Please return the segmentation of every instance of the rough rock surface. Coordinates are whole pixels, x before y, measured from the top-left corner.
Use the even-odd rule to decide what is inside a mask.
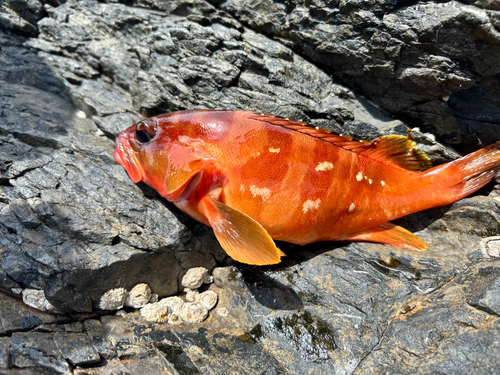
[[[312,2],[220,1],[183,0],[81,1],[7,0],[0,3],[0,288],[7,293],[0,293],[0,374],[81,374],[253,374],[494,373],[500,368],[500,259],[495,257],[500,229],[500,189],[491,186],[460,202],[400,219],[397,223],[415,232],[429,244],[429,251],[415,252],[367,243],[322,243],[301,247],[279,244],[287,256],[279,267],[224,266],[227,260],[211,230],[191,220],[145,186],[133,184],[113,157],[114,135],[142,117],[179,109],[216,108],[257,110],[295,118],[368,140],[384,133],[407,133],[404,121],[464,150],[499,139],[499,10],[496,2],[398,2],[370,1]],[[146,283],[161,298],[182,291],[181,280],[188,268],[202,266],[213,271],[218,304],[205,321],[198,324],[149,323],[131,308],[122,317],[96,310],[101,296],[108,290]],[[36,311],[19,300],[25,288],[42,290],[59,314]],[[439,161],[449,160],[454,153],[414,130],[414,137]]]
[[[462,149],[469,149],[480,142],[491,143],[498,139],[500,120],[498,108],[500,101],[500,7],[498,1],[438,1],[434,2],[418,1],[409,2],[395,1],[282,0],[209,0],[239,19],[242,23],[277,39],[326,69],[340,80],[393,114],[420,125],[436,134],[442,142],[460,145]]]

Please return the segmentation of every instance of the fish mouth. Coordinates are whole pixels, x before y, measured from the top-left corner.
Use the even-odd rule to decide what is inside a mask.
[[[114,152],[114,156],[116,160],[127,172],[129,176],[134,183],[137,183],[143,179],[143,172],[141,167],[140,162],[135,151],[131,148],[130,142],[127,136],[122,133],[116,139],[116,149]]]

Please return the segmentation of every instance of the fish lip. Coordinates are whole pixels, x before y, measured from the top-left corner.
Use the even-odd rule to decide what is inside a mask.
[[[134,150],[132,148],[129,140],[126,134],[122,133],[116,138],[116,149],[114,152],[114,156],[116,160],[127,172],[129,176],[134,183],[137,183],[143,179],[143,171],[140,165],[139,166],[139,161]]]

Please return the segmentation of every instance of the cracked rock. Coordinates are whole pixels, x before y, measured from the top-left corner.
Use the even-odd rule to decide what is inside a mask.
[[[288,256],[275,267],[250,267],[232,263],[220,247],[212,230],[188,217],[143,184],[134,184],[113,157],[117,133],[144,117],[185,109],[244,109],[291,117],[359,138],[372,139],[385,134],[406,134],[410,125],[415,141],[439,163],[498,140],[499,108],[499,12],[493,1],[473,2],[310,1],[198,0],[64,1],[8,0],[0,3],[0,289],[0,372],[95,374],[129,373],[298,374],[448,373],[497,374],[499,361],[498,264],[495,241],[500,234],[499,200],[491,185],[462,201],[402,218],[396,222],[426,240],[430,249],[420,252],[367,243],[321,243],[302,246],[278,244]],[[193,267],[204,267],[212,273],[215,283],[209,288],[218,295],[216,312],[197,324],[186,324],[175,314],[168,315],[167,323],[146,321],[139,312],[98,311],[100,299],[108,290],[146,283],[162,305],[176,311],[189,308],[180,297],[166,298],[183,291],[182,276]],[[16,298],[23,289],[39,289],[60,313],[55,314],[30,308]],[[204,314],[200,301],[191,310]]]

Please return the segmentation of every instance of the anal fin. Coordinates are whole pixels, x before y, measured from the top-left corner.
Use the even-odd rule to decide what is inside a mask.
[[[218,240],[222,247],[231,258],[243,263],[255,265],[268,265],[280,263],[280,257],[286,255],[276,247],[273,240],[262,226],[256,221],[247,215],[220,202],[211,197],[207,196],[200,201],[204,207],[204,213]]]
[[[389,222],[383,224],[344,236],[339,240],[358,241],[363,241],[380,243],[390,245],[394,247],[415,250],[424,250],[428,248],[427,244],[421,239],[412,233],[405,229]]]

